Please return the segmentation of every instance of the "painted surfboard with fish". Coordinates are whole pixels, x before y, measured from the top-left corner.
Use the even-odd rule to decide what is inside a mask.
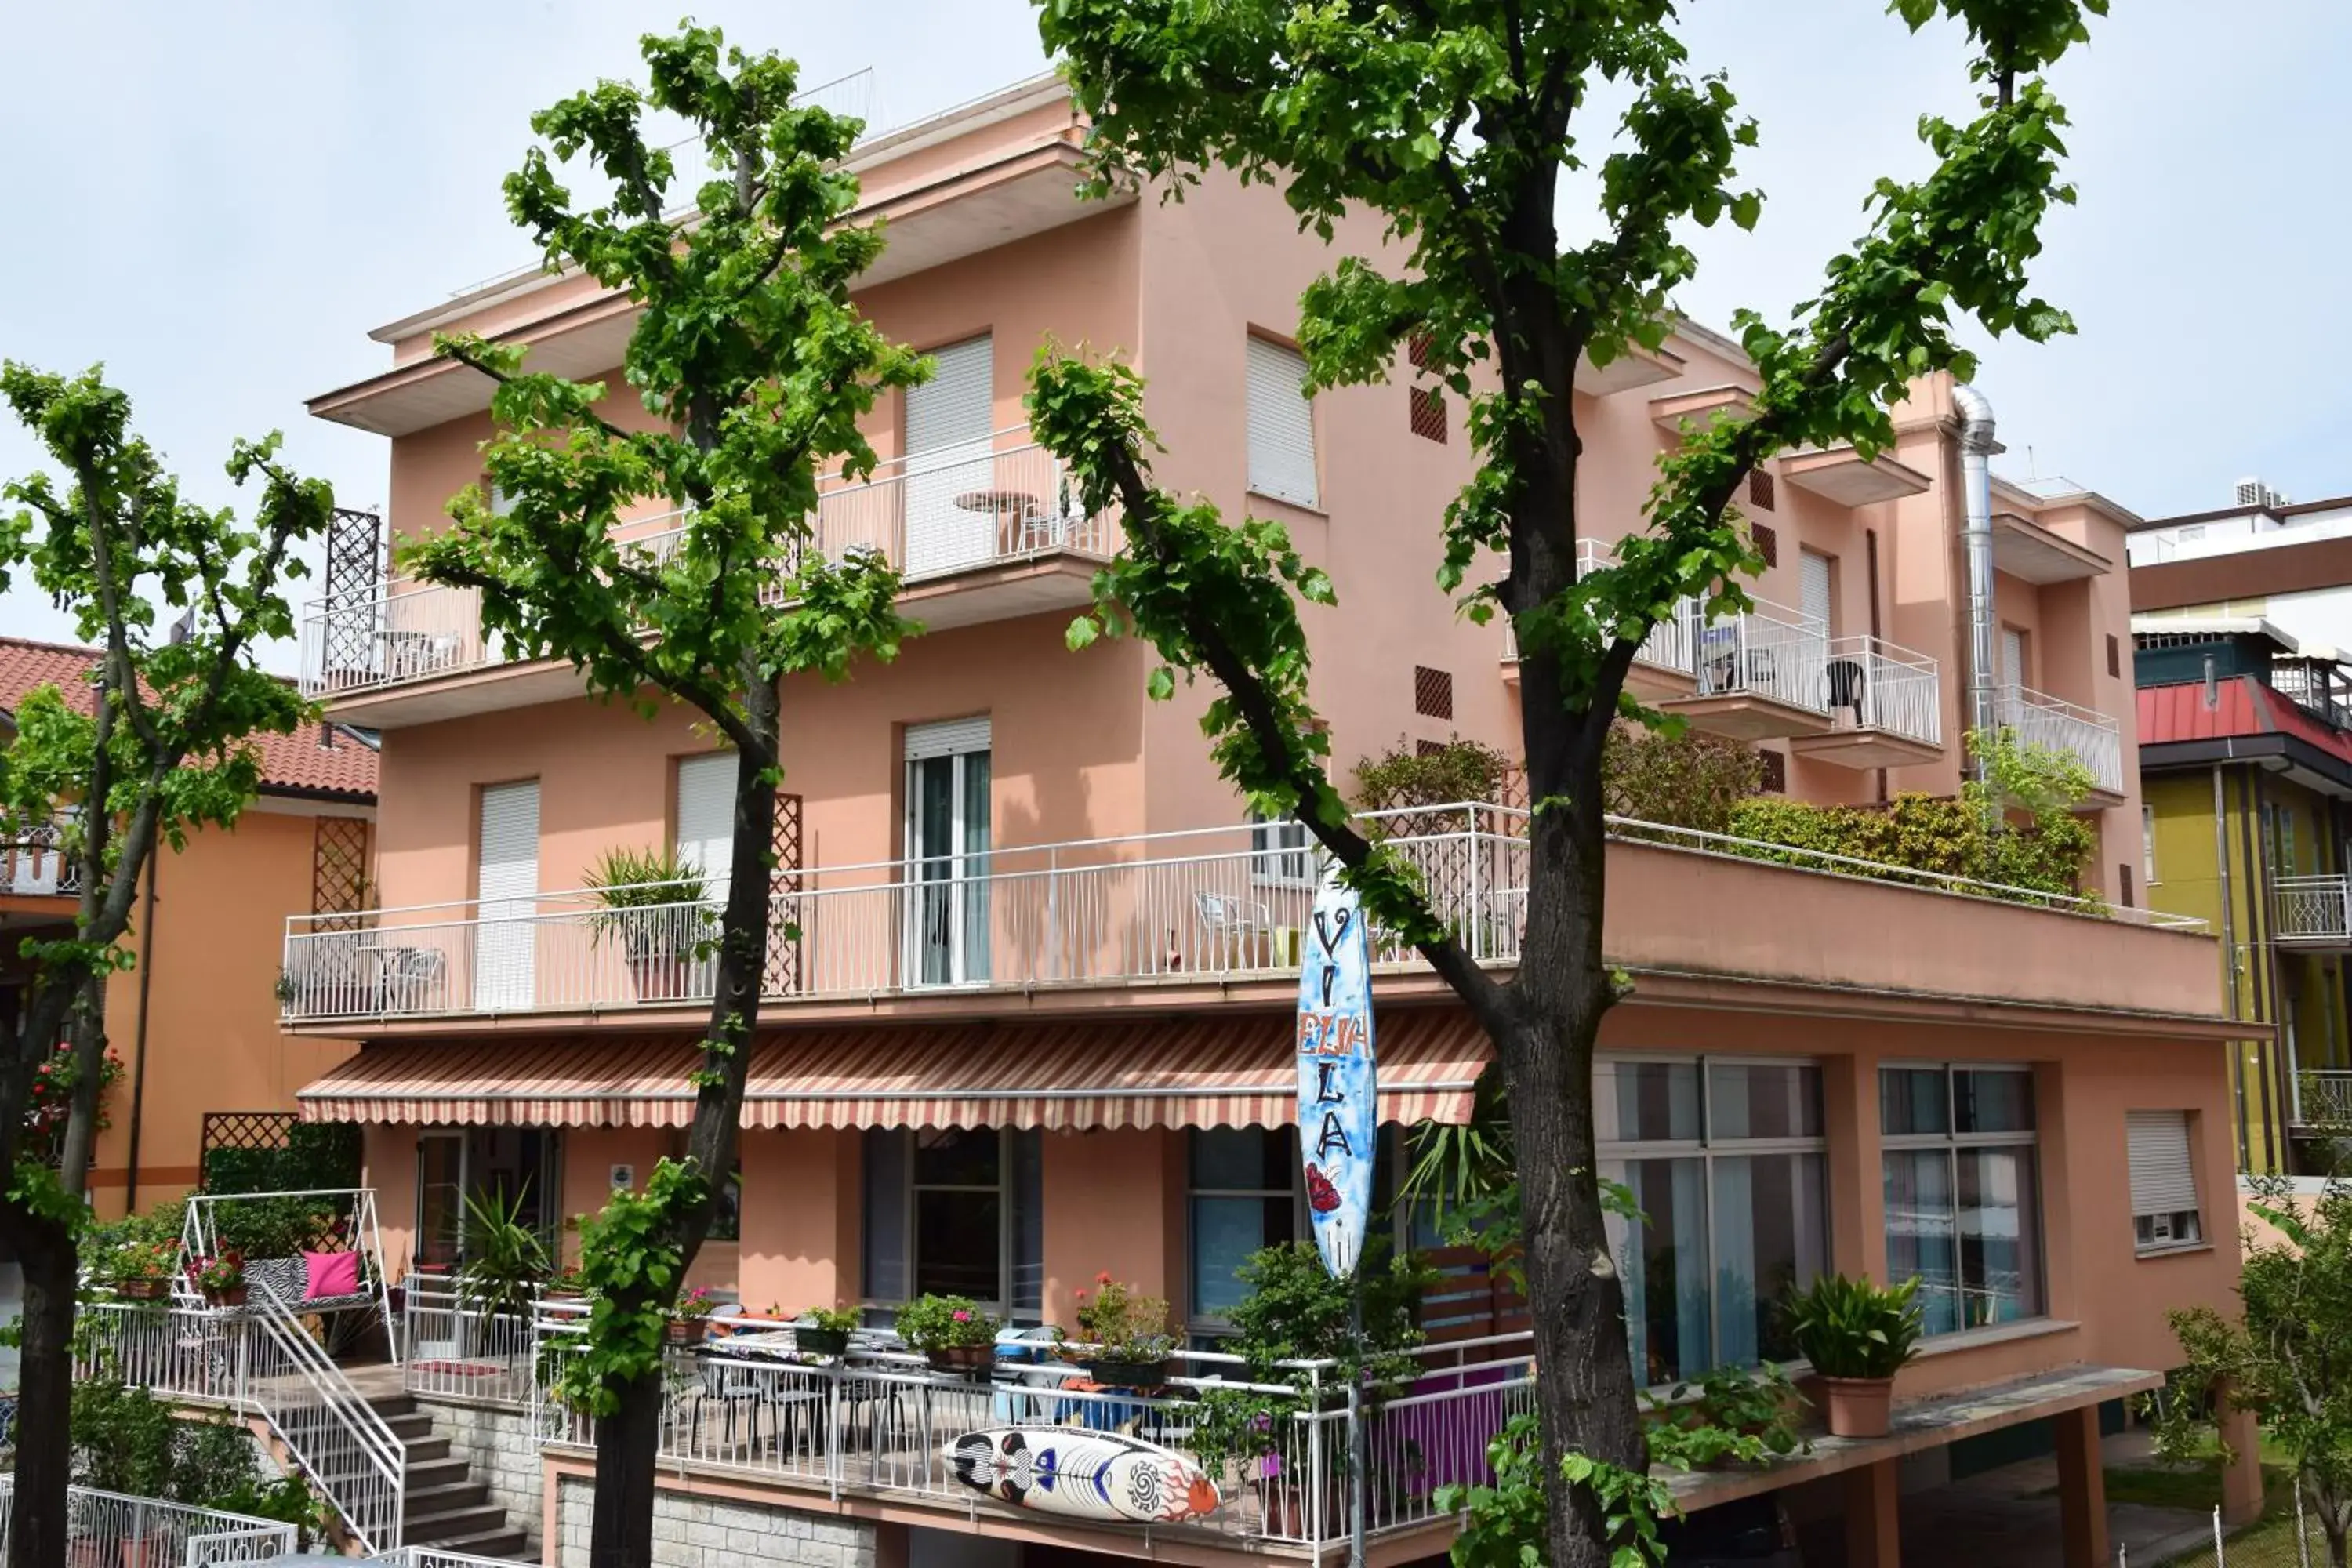
[[[1194,1464],[1178,1452],[1129,1437],[1068,1426],[990,1428],[966,1432],[941,1449],[958,1480],[976,1492],[1031,1511],[1106,1521],[1171,1523],[1213,1514],[1223,1500],[1216,1485]]]

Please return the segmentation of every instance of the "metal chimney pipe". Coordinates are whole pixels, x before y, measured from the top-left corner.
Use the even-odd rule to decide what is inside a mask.
[[[1994,600],[1994,569],[1989,459],[1996,446],[1994,412],[1988,399],[1969,384],[1955,382],[1952,390],[1953,404],[1961,422],[1960,441],[1965,514],[1964,541],[1969,616],[1969,728],[1989,735],[1996,727],[1998,712],[1996,699],[1997,625]],[[1973,763],[1981,778],[1984,763],[1979,755]]]

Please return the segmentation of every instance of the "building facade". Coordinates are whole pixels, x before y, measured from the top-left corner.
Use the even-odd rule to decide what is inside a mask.
[[[857,299],[881,330],[937,356],[935,380],[875,410],[876,476],[826,488],[815,522],[822,547],[887,550],[926,634],[842,686],[788,680],[774,940],[728,1222],[696,1279],[754,1309],[858,1304],[877,1325],[921,1292],[973,1295],[1024,1323],[1067,1322],[1074,1294],[1106,1274],[1167,1299],[1196,1343],[1213,1344],[1251,1250],[1302,1234],[1289,1019],[1313,862],[1296,826],[1256,822],[1213,770],[1197,728],[1206,689],[1147,701],[1148,650],[1123,641],[1070,653],[1063,631],[1119,536],[1116,517],[1087,515],[1022,425],[1024,369],[1046,338],[1127,354],[1144,374],[1168,485],[1285,522],[1339,601],[1305,613],[1337,760],[1465,738],[1517,752],[1518,678],[1504,632],[1462,621],[1433,587],[1441,510],[1469,473],[1459,402],[1412,381],[1304,395],[1295,338],[1299,291],[1340,254],[1381,249],[1374,223],[1303,237],[1275,195],[1211,180],[1182,202],[1081,203],[1072,191],[1081,129],[1060,87],[1041,81],[864,145],[851,160],[892,243]],[[1933,1441],[1843,1450],[1776,1478],[1853,1530],[1857,1563],[1891,1561],[1896,1492],[1942,1477],[1953,1442],[2037,1423],[2080,1450],[2099,1405],[2151,1383],[2174,1356],[2164,1306],[2227,1301],[2235,1278],[2227,1018],[2209,934],[2143,909],[2121,510],[2090,491],[1996,485],[1990,521],[1998,722],[2083,759],[2096,782],[2091,904],[2030,908],[1849,867],[1769,865],[1669,831],[1612,847],[1608,950],[1637,987],[1603,1029],[1604,1163],[1640,1194],[1650,1225],[1620,1237],[1640,1377],[1653,1385],[1775,1353],[1777,1295],[1824,1269],[1926,1279],[1932,1340],[1900,1393],[1940,1416]],[[724,853],[730,763],[676,710],[652,721],[584,699],[569,668],[505,659],[465,595],[383,574],[319,604],[305,623],[304,677],[336,718],[382,734],[375,902],[359,923],[289,922],[287,1030],[366,1043],[301,1093],[306,1115],[362,1121],[396,1270],[447,1262],[467,1192],[520,1194],[544,1222],[593,1208],[678,1146],[709,977],[691,960],[647,962],[607,940],[585,874],[609,849],[669,848],[707,869]],[[1770,788],[1859,805],[1960,784],[1970,640],[1958,416],[1948,383],[1925,382],[1900,412],[1893,448],[1790,453],[1760,471],[1742,507],[1768,564],[1752,614],[1710,620],[1691,606],[1645,644],[1635,679],[1653,700],[1765,752]],[[393,534],[437,527],[447,498],[479,479],[488,385],[429,353],[434,331],[476,331],[530,344],[534,365],[588,376],[617,363],[632,312],[585,279],[530,274],[380,329],[393,368],[311,401],[313,414],[389,437]],[[1139,1537],[980,1504],[908,1460],[957,1436],[940,1426],[884,1442],[847,1480],[713,1441],[694,1416],[664,1506],[822,1515],[857,1561],[1130,1552]],[[1638,526],[1654,461],[1687,421],[1738,411],[1756,382],[1736,344],[1692,324],[1579,381],[1591,556]],[[1393,1128],[1465,1118],[1488,1052],[1476,1027],[1417,959],[1375,935],[1383,1113]],[[1390,820],[1483,963],[1510,968],[1525,896],[1523,814],[1498,801]],[[1320,1525],[1243,1499],[1198,1529],[1154,1531],[1154,1555],[1330,1551]],[[1378,1523],[1381,1562],[1441,1554],[1449,1532],[1423,1473]],[[542,1497],[550,1561],[572,1561],[578,1453],[554,1443]],[[2086,1563],[2104,1559],[2095,1464],[2067,1492]],[[1498,1311],[1486,1321],[1497,1387],[1528,1374]],[[2146,1132],[2179,1166],[2167,1188],[2130,1155]],[[648,504],[628,531],[653,550],[676,520]],[[2163,1237],[2140,1223],[2168,1193]]]

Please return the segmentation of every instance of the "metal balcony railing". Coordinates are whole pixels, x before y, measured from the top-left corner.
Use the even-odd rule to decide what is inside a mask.
[[[60,824],[26,826],[12,837],[0,840],[0,893],[31,897],[77,895],[80,890],[78,868],[69,863],[62,850]],[[59,816],[69,818],[75,814],[68,807]]]
[[[889,460],[861,479],[836,475],[824,483],[811,526],[813,544],[828,559],[839,560],[855,551],[877,552],[896,565],[910,585],[978,567],[1011,563],[1064,552],[1104,561],[1117,552],[1122,535],[1113,515],[1087,512],[1059,460],[1015,426],[971,444]],[[305,695],[344,695],[493,666],[509,657],[497,640],[482,632],[478,592],[394,578],[368,597],[312,605],[300,627],[301,680]],[[617,523],[614,532],[656,564],[671,560],[688,527],[675,511]],[[790,599],[783,583],[799,563],[772,563],[774,604]]]
[[[2352,879],[2341,873],[2279,877],[2274,882],[2273,931],[2276,942],[2292,944],[2345,944],[2352,942]]]
[[[2296,1125],[2352,1133],[2352,1070],[2332,1069],[2305,1069],[2296,1074],[2293,1119]]]
[[[2120,794],[2124,786],[2123,757],[2117,721],[2111,716],[2014,684],[2001,687],[1996,693],[1996,721],[2021,743],[2074,755],[2089,770],[2098,789],[2112,794]]]
[[[1931,745],[1942,744],[1942,707],[1937,664],[1933,658],[1867,636],[1833,638],[1828,646],[1823,682],[1832,718],[1850,711],[1856,729],[1879,731]]]

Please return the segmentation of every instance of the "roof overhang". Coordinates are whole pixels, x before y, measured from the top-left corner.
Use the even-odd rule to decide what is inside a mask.
[[[1756,406],[1751,390],[1738,385],[1721,385],[1652,398],[1649,405],[1653,422],[1668,433],[1679,435],[1685,427],[1705,428],[1720,417],[1741,423],[1754,416]]]
[[[2113,570],[2113,563],[2106,557],[2066,539],[2016,512],[1998,512],[1991,517],[1995,562],[1999,570],[2021,581],[2036,584],[2048,584],[2103,575]]]
[[[1604,396],[1672,380],[1682,374],[1685,363],[1682,357],[1665,349],[1650,350],[1630,341],[1606,366],[1597,365],[1589,354],[1578,363],[1573,390],[1590,396]]]
[[[2352,799],[2352,763],[2314,746],[2298,736],[2280,731],[2184,741],[2144,743],[2139,747],[2140,768],[2143,774],[2174,770],[2208,769],[2218,763],[2238,763],[2259,766],[2315,791],[2340,799]]]
[[[1784,458],[1780,474],[1790,483],[1846,507],[1861,507],[1926,492],[1932,482],[1927,475],[1884,454],[1874,460],[1864,458],[1850,445],[1832,448],[1801,451]]]
[[[2288,655],[2304,652],[2298,640],[2263,616],[2176,616],[2161,614],[2138,614],[2131,616],[2130,628],[2134,635],[2202,637],[2264,637]],[[2328,657],[2330,650],[2313,648],[2309,657]]]

